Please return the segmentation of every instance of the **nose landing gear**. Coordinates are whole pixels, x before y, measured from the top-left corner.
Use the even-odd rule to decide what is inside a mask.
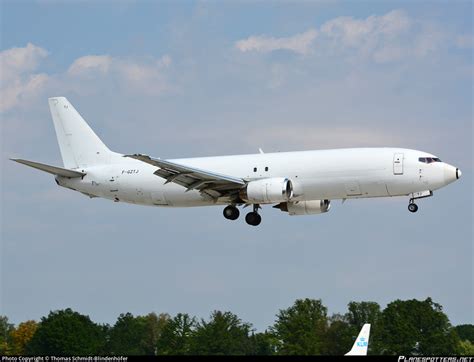
[[[417,212],[419,207],[415,204],[415,200],[429,197],[433,196],[433,192],[430,190],[425,190],[427,191],[423,191],[412,193],[409,195],[410,197],[409,201],[408,210],[413,213]]]

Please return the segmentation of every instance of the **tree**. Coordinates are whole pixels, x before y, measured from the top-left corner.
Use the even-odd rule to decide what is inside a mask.
[[[24,355],[26,352],[25,348],[34,335],[37,329],[38,325],[37,321],[30,320],[25,322],[20,323],[17,328],[14,329],[10,332],[11,340],[13,346],[12,350],[12,354],[19,355]]]
[[[160,355],[186,355],[190,354],[192,334],[196,326],[196,322],[195,318],[191,318],[188,314],[183,314],[179,313],[164,326],[160,337],[157,344],[157,353]]]
[[[14,327],[13,324],[9,323],[8,321],[8,317],[4,316],[0,316],[0,355],[5,355],[10,354],[11,345],[10,338],[10,334]]]
[[[144,338],[142,342],[143,344],[145,354],[150,355],[157,355],[158,349],[157,345],[160,338],[163,330],[170,320],[170,315],[162,313],[158,316],[154,313],[149,313],[145,318],[145,333]]]
[[[274,355],[276,352],[278,344],[278,340],[276,338],[274,334],[273,334],[266,331],[261,333],[252,334],[250,338],[252,347],[250,353],[252,355]]]
[[[462,324],[464,325],[459,325],[455,327],[454,328],[461,340],[466,340],[474,344],[474,325],[470,324]]]
[[[379,326],[380,330],[380,352],[384,354],[409,355],[451,355],[457,353],[459,342],[459,338],[453,328],[452,329],[447,316],[443,313],[441,305],[433,302],[430,297],[423,301],[419,301],[415,299],[403,301],[397,300],[389,304],[382,313],[382,318]]]
[[[458,353],[459,355],[464,356],[473,356],[474,354],[474,344],[472,343],[468,340],[462,340],[459,342]]]
[[[348,312],[346,316],[348,323],[352,326],[354,326],[355,330],[359,331],[365,323],[369,323],[374,326],[378,321],[381,315],[381,312],[379,304],[375,302],[359,302],[351,301],[348,305]]]
[[[25,350],[26,353],[36,355],[63,355],[67,356],[76,355],[96,355],[102,353],[106,338],[105,328],[92,322],[89,317],[75,312],[69,308],[64,310],[53,311],[49,313],[48,317],[43,317],[40,322],[36,331],[31,339],[27,344]]]
[[[229,312],[214,311],[211,315],[209,323],[203,320],[197,326],[192,338],[191,349],[191,354],[206,355],[246,355],[251,353],[251,341],[249,335],[251,331],[251,325],[247,323],[243,323],[237,316]]]
[[[322,352],[329,355],[343,355],[349,351],[353,344],[355,339],[354,335],[354,331],[355,327],[350,325],[347,321],[346,317],[338,314],[334,314],[329,320],[330,322],[326,332],[325,339],[324,349]]]
[[[327,308],[323,306],[321,300],[307,299],[302,300],[296,300],[293,306],[285,310],[281,310],[277,315],[277,319],[274,325],[271,329],[280,342],[278,349],[278,354],[301,355],[314,355],[324,353],[324,342],[328,319],[327,318]]]
[[[371,323],[371,332],[369,340],[368,354],[380,354],[380,339],[379,335],[381,330],[380,321],[382,314],[379,303],[366,301],[359,302],[351,301],[348,305],[348,311],[345,316],[351,328],[352,334],[353,343],[365,323]]]
[[[474,325],[470,324],[462,324],[464,325],[459,325],[453,328],[459,337],[461,341],[460,341],[458,350],[460,355],[466,356],[470,356],[474,355]]]
[[[157,355],[157,344],[163,329],[169,320],[169,314],[160,314],[158,317],[155,313],[151,313],[145,316],[140,316],[134,317],[130,312],[119,316],[114,326],[109,331],[109,340],[107,344],[107,351],[112,354],[119,355]]]

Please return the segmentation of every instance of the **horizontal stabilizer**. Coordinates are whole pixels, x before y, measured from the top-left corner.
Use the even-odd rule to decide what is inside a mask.
[[[70,178],[83,177],[86,173],[81,172],[63,168],[44,164],[27,160],[19,159],[10,159],[13,161],[32,167],[51,174]]]

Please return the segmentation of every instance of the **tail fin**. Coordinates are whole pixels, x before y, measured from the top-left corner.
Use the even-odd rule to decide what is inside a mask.
[[[68,100],[64,97],[54,97],[49,99],[49,105],[63,161],[64,167],[70,169],[75,169],[94,165],[98,164],[109,163],[111,154],[113,154],[88,125]]]
[[[346,355],[367,355],[368,344],[370,332],[370,324],[364,324],[352,348]]]

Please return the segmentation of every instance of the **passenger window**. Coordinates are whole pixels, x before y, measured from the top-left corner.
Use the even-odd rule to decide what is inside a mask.
[[[255,166],[253,170],[255,172],[257,172],[257,168]]]
[[[265,171],[268,171],[268,167],[265,167]]]

